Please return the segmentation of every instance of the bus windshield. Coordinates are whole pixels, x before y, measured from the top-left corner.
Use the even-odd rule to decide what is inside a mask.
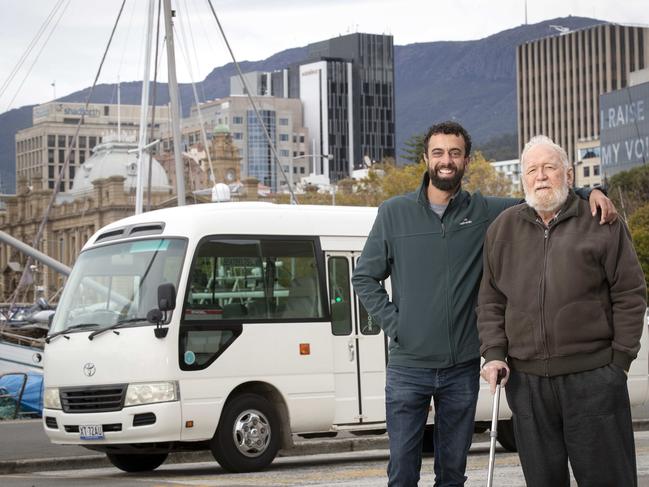
[[[64,331],[69,329],[90,330],[101,328],[130,320],[136,325],[139,317],[144,323],[148,311],[158,307],[157,298],[157,287],[163,283],[173,283],[177,290],[187,243],[185,239],[170,239],[158,238],[111,244],[88,250],[80,254],[66,285],[53,320],[50,334]]]

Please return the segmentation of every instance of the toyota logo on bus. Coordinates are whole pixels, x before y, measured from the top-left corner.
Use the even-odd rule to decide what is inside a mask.
[[[94,375],[96,371],[96,366],[92,363],[86,363],[83,367],[83,371],[86,376],[90,377]]]

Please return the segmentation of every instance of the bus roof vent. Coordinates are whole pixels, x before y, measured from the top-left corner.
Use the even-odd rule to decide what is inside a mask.
[[[126,227],[122,227],[114,230],[111,230],[100,235],[99,235],[95,241],[95,243],[116,239],[124,236]]]
[[[165,226],[163,222],[155,222],[131,227],[128,235],[129,237],[140,236],[161,234],[163,231]]]

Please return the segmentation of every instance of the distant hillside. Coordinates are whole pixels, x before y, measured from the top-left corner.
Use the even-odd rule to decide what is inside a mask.
[[[503,135],[516,135],[515,47],[523,42],[558,33],[549,25],[560,25],[575,30],[603,22],[598,20],[578,17],[551,19],[537,24],[521,26],[498,33],[483,39],[471,41],[419,43],[395,47],[396,142],[398,155],[402,154],[404,142],[411,136],[423,132],[435,121],[454,119],[464,124],[471,133],[477,145],[486,145]],[[0,192],[13,191],[15,186],[15,174],[14,133],[31,124],[31,105],[0,114]],[[202,101],[229,95],[229,77],[237,73],[232,62],[213,70],[196,88]],[[278,69],[306,58],[306,46],[279,52],[264,60],[252,62],[246,61],[240,63],[243,71]],[[126,104],[138,104],[140,99],[141,82],[121,83],[121,101]],[[115,85],[103,84],[96,87],[91,101],[99,103],[115,103]],[[194,101],[191,85],[183,83],[180,87],[183,113],[187,114]],[[85,101],[89,89],[85,89],[60,98],[61,101]],[[157,104],[168,104],[168,92],[166,84],[158,84]]]

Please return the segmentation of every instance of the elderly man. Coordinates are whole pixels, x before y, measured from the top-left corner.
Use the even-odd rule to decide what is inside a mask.
[[[494,390],[498,369],[507,369],[506,387],[507,399],[513,412],[514,426],[523,471],[529,487],[570,486],[568,459],[579,486],[633,486],[637,484],[634,443],[627,386],[627,372],[638,351],[646,305],[645,280],[627,229],[622,221],[601,227],[591,217],[588,206],[571,191],[573,173],[564,150],[545,136],[536,136],[525,146],[521,160],[526,203],[508,209],[497,218],[488,230],[484,246],[484,271],[478,298],[478,325],[482,354],[486,361],[481,373]]]

